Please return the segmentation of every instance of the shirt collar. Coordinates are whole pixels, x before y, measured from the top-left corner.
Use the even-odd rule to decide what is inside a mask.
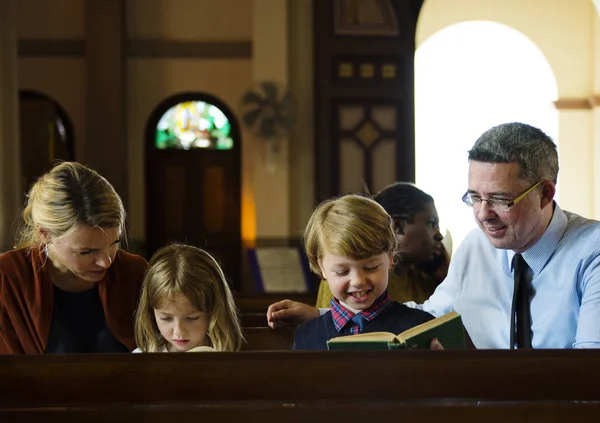
[[[336,331],[340,332],[351,320],[355,315],[355,313],[351,312],[340,303],[335,297],[330,300],[330,307]],[[370,307],[357,313],[357,315],[361,315],[366,318],[370,322],[379,314],[391,303],[391,300],[387,288],[374,302]]]
[[[554,252],[567,227],[568,219],[563,210],[554,202],[554,209],[552,218],[546,230],[538,241],[528,249],[522,253],[523,258],[528,265],[532,269],[534,276],[540,273]],[[507,251],[508,268],[512,269],[512,260],[516,253],[511,250]]]

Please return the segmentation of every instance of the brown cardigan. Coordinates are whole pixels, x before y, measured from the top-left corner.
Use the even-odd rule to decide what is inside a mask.
[[[53,286],[48,272],[45,255],[37,249],[16,249],[0,255],[0,354],[43,354],[47,343],[53,311]],[[115,260],[99,284],[99,294],[109,328],[118,341],[131,350],[135,349],[134,334],[134,315],[147,263],[142,257],[130,254],[122,250],[118,250]]]

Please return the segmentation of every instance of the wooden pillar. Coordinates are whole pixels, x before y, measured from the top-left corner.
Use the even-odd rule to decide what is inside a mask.
[[[20,169],[18,98],[17,59],[17,0],[0,0],[0,251],[6,251],[13,248],[16,223],[20,221],[21,196],[22,180]]]
[[[85,149],[82,153],[82,160],[108,179],[127,204],[128,192],[127,146],[126,133],[125,37],[125,0],[87,0],[86,5],[86,123],[86,135]]]

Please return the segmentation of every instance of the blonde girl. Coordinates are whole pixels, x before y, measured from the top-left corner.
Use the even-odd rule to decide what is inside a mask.
[[[243,339],[239,316],[233,297],[222,270],[214,258],[204,250],[188,245],[174,244],[162,248],[153,255],[146,273],[135,318],[135,336],[138,349],[134,352],[181,352],[210,350],[219,351],[238,351],[242,345]]]

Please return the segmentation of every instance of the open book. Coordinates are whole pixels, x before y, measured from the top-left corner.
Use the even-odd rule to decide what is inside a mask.
[[[454,311],[437,318],[409,329],[397,335],[389,332],[376,332],[345,336],[330,339],[327,344],[329,350],[378,350],[401,349],[430,349],[431,341],[436,337],[445,349],[466,349],[465,335],[460,315]]]

